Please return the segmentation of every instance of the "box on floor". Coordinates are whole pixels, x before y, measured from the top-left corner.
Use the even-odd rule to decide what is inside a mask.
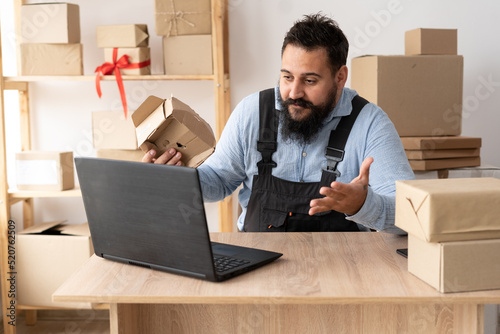
[[[81,36],[80,27],[79,7],[77,4],[61,3],[39,3],[37,4],[26,4],[21,6],[21,37],[22,43],[43,43],[76,44],[80,43]]]
[[[438,242],[472,240],[500,238],[500,183],[500,179],[494,178],[455,178],[451,179],[444,179],[412,180],[396,181],[396,202],[395,225],[412,235],[428,242]]]
[[[127,24],[125,25],[105,25],[97,26],[96,31],[97,48],[124,48],[147,47],[149,42],[149,37],[147,24]]]
[[[16,235],[16,259],[18,303],[22,305],[59,307],[91,308],[91,303],[56,303],[52,301],[52,295],[73,273],[77,269],[94,253],[91,239],[88,224],[66,224],[62,221],[39,224],[26,229]]]
[[[388,115],[394,124],[400,136],[434,136],[457,135],[461,134],[462,112],[463,68],[463,57],[450,55],[432,56],[363,56],[352,59],[351,66],[351,87],[357,91],[359,95],[380,106]]]
[[[73,152],[39,151],[25,151],[16,153],[16,185],[19,190],[44,191],[57,191],[68,190],[74,188],[74,173]]]
[[[21,75],[27,76],[32,75],[83,75],[83,55],[82,44],[39,44],[25,43],[20,45],[20,49],[21,55],[20,59],[21,63]]]
[[[500,239],[477,240],[430,243],[410,234],[408,238],[408,271],[427,283],[442,293],[453,292],[461,292],[494,289],[500,289],[500,262],[498,258],[500,251]]]
[[[179,100],[173,97],[169,99],[163,99],[153,96],[149,96],[137,109],[131,117],[136,128],[136,134],[139,147],[145,152],[154,148],[157,152],[157,157],[172,147],[181,152],[182,156],[181,160],[185,166],[196,167],[199,165],[214,152],[216,142],[214,134],[209,124],[188,106]]]

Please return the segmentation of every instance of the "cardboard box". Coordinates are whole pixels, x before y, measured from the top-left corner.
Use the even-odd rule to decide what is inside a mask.
[[[157,35],[162,36],[192,35],[203,34],[211,34],[211,0],[155,0],[155,30]]]
[[[130,117],[125,118],[123,111],[100,111],[92,113],[92,120],[93,142],[94,148],[99,149],[124,149],[135,150],[138,148],[134,124]]]
[[[21,75],[83,75],[83,55],[82,44],[20,44],[21,56]]]
[[[89,231],[88,224],[66,224],[60,221],[36,225],[26,229],[16,235],[16,259],[18,304],[25,305],[60,307],[91,308],[91,303],[52,303],[52,295],[73,273],[77,269],[94,253]]]
[[[140,47],[138,48],[118,48],[117,53],[117,60],[121,58],[124,54],[129,56],[129,63],[140,63],[145,61],[150,60],[150,47]],[[143,67],[130,69],[120,69],[120,73],[123,75],[151,75],[151,64]],[[113,63],[113,48],[104,48],[104,54],[105,62]]]
[[[209,75],[213,74],[212,41],[211,35],[192,35],[188,36],[163,37],[163,48],[164,68],[165,74],[172,75]]]
[[[452,158],[475,157],[480,157],[480,148],[472,148],[470,149],[452,149],[446,150],[448,149],[428,150],[405,150],[406,155],[408,159],[415,160],[439,159]]]
[[[480,157],[465,157],[461,158],[451,158],[443,159],[421,160],[408,160],[413,171],[418,171],[435,170],[444,169],[466,167],[472,167],[480,165]]]
[[[16,152],[16,182],[18,190],[47,191],[58,191],[72,189],[74,188],[74,173],[73,152],[31,151]]]
[[[462,112],[463,56],[442,56],[363,56],[352,59],[351,68],[351,85],[360,95],[381,107],[388,115],[394,124],[400,136],[434,136],[457,135],[461,134]]]
[[[498,259],[500,252],[500,239],[464,241],[437,243],[428,243],[412,235],[408,235],[408,271],[443,293],[454,292],[460,292],[495,289],[500,289],[500,263]]]
[[[147,47],[149,42],[149,37],[147,24],[126,24],[124,25],[105,25],[97,26],[96,31],[97,46],[100,48],[124,48]]]
[[[456,241],[500,238],[500,179],[494,178],[453,178],[451,179],[440,179],[396,181],[396,204],[395,225],[412,235],[428,242]]]
[[[134,150],[102,149],[98,149],[96,152],[96,157],[98,158],[118,160],[131,161],[141,162],[145,154],[146,153],[139,149]]]
[[[64,43],[75,44],[80,43],[81,34],[80,29],[79,7],[77,4],[61,3],[40,3],[38,4],[29,4],[21,6],[21,38],[22,43]]]
[[[439,136],[437,137],[401,137],[401,141],[403,145],[405,150],[425,150],[448,149],[472,149],[481,147],[482,143],[482,139],[477,137],[453,136]]]
[[[216,142],[213,131],[208,123],[204,120],[187,105],[173,97],[169,99],[163,99],[153,96],[149,96],[132,115],[132,119],[136,128],[136,134],[139,147],[145,152],[154,148],[157,152],[157,157],[172,147],[181,152],[182,156],[181,160],[185,166],[193,167],[197,167],[214,152]]]
[[[457,55],[457,29],[427,29],[419,28],[405,32],[405,55]]]

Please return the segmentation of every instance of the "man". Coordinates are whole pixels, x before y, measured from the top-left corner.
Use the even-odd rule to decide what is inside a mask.
[[[373,230],[402,233],[394,224],[395,198],[395,180],[414,178],[397,132],[386,114],[378,107],[357,96],[356,92],[344,87],[348,76],[347,64],[348,42],[336,22],[319,14],[306,16],[295,24],[285,36],[282,48],[282,63],[279,87],[250,95],[239,103],[231,115],[213,154],[198,168],[204,196],[206,201],[218,201],[230,195],[240,184],[239,201],[243,210],[238,222],[239,229],[245,231],[365,231]],[[181,154],[173,149],[156,159],[153,151],[145,155],[143,161],[180,165]]]

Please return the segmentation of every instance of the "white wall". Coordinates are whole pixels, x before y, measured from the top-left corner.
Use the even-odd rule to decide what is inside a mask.
[[[229,0],[230,57],[232,106],[252,92],[275,85],[279,77],[280,51],[283,36],[293,22],[305,14],[322,11],[337,20],[351,44],[349,59],[364,54],[404,54],[404,32],[417,27],[458,29],[458,51],[464,58],[464,92],[463,135],[483,137],[481,156],[484,163],[500,166],[497,129],[500,123],[500,47],[498,40],[500,13],[500,2],[494,0],[482,1],[480,5],[463,0],[459,1],[445,0],[440,1],[382,0],[335,1],[327,0],[300,1],[296,0]],[[104,97],[98,99],[93,82],[51,82],[30,84],[33,117],[33,149],[73,150],[76,155],[93,155],[90,139],[90,111],[120,109],[119,96],[114,82],[104,82],[102,86]],[[153,1],[108,1],[87,0],[74,2],[80,5],[85,74],[93,74],[94,70],[103,60],[102,51],[95,46],[95,26],[100,24],[147,23],[151,34],[153,72],[161,73],[161,38],[154,34]],[[214,126],[213,87],[211,81],[201,82],[125,82],[130,110],[136,107],[150,94],[167,97],[173,94],[190,105]],[[13,54],[11,11],[12,0],[1,0],[1,9],[5,65],[4,70],[5,75],[15,75],[16,67]],[[56,219],[51,210],[53,200],[44,200],[37,214],[37,220]],[[16,128],[15,108],[9,104],[6,108],[10,118],[9,132]],[[67,209],[70,221],[82,221],[82,209]],[[18,143],[11,139],[10,157],[18,147]],[[211,222],[217,220],[215,205],[209,214]]]

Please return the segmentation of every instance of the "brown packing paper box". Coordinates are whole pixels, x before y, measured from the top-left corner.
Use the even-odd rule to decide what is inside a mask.
[[[117,53],[117,60],[121,58],[124,54],[129,56],[129,63],[140,63],[145,61],[150,60],[150,47],[139,47],[137,48],[118,48]],[[151,75],[151,65],[133,69],[120,69],[120,73],[123,75]],[[114,48],[104,48],[104,54],[105,62],[113,63],[113,52]]]
[[[30,151],[16,152],[16,182],[18,190],[45,191],[57,191],[74,189],[74,175],[73,152]]]
[[[187,105],[173,97],[169,99],[163,99],[153,96],[149,96],[132,115],[132,119],[136,128],[136,134],[138,143],[141,149],[146,152],[154,148],[157,152],[157,156],[163,153],[172,147],[182,153],[182,157],[181,161],[187,166],[192,167],[197,167],[214,152],[216,141],[212,130],[209,124],[204,120]]]
[[[500,238],[500,179],[492,178],[453,178],[451,179],[431,179],[396,181],[396,204],[395,225],[405,231],[427,242],[441,242]]]
[[[457,55],[457,29],[429,29],[419,28],[405,32],[405,55]]]
[[[413,171],[421,171],[434,170],[454,168],[467,167],[473,167],[478,166],[482,163],[480,157],[464,157],[460,158],[433,159],[425,160],[408,160]]]
[[[461,134],[462,114],[463,56],[363,56],[352,59],[351,66],[351,86],[363,97],[381,107],[388,115],[394,124],[400,136],[434,136],[457,135]]]
[[[58,287],[64,283],[94,252],[89,231],[88,224],[66,224],[61,221],[36,225],[26,229],[16,235],[16,259],[18,303],[24,305],[59,307],[90,308],[91,303],[58,303],[52,302],[52,295]]]
[[[82,44],[20,44],[21,56],[21,75],[27,76],[32,75],[83,75]]]
[[[157,35],[162,36],[193,35],[202,34],[211,34],[211,0],[154,0],[155,10],[155,30]]]
[[[130,117],[125,118],[123,110],[118,111],[98,111],[92,113],[93,146],[97,149],[121,149],[136,150],[138,147],[135,132],[135,127]]]
[[[61,3],[40,3],[38,4],[29,4],[21,6],[21,38],[22,43],[49,43],[72,44],[80,43],[81,34],[80,29],[79,7],[77,4]]]
[[[436,137],[402,137],[400,138],[405,150],[425,150],[448,149],[470,149],[477,148],[481,147],[482,143],[482,139],[478,137],[452,136],[438,136]]]
[[[100,48],[124,48],[147,47],[149,42],[149,37],[147,24],[126,24],[124,25],[105,25],[97,26],[96,31],[97,46]]]
[[[145,154],[146,153],[139,149],[133,150],[111,149],[98,149],[96,152],[96,157],[99,158],[117,160],[132,161],[141,162]]]
[[[408,238],[408,271],[433,287],[443,293],[454,292],[460,292],[495,289],[500,289],[500,263],[499,259],[500,249],[500,239],[461,241],[438,243],[428,243],[410,234]]]
[[[408,159],[415,160],[440,159],[449,158],[480,157],[480,148],[472,148],[470,149],[448,149],[426,150],[405,150]]]
[[[166,75],[209,75],[213,74],[212,39],[212,35],[192,35],[186,36],[163,37],[163,48],[164,70]]]

